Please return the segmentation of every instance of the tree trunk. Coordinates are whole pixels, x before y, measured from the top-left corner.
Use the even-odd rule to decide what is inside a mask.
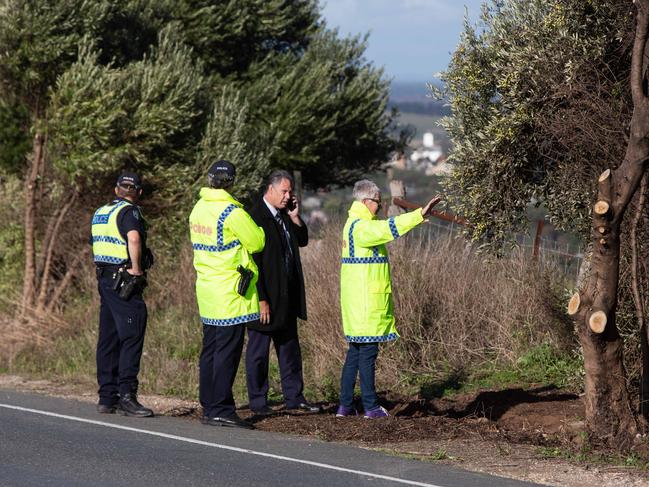
[[[30,170],[25,182],[24,191],[25,204],[24,215],[24,250],[25,254],[24,273],[24,282],[20,312],[23,317],[29,309],[33,308],[35,299],[36,263],[35,235],[36,231],[36,197],[38,180],[43,158],[43,137],[40,132],[36,132],[33,141],[33,152]]]
[[[649,344],[644,316],[645,312],[643,298],[645,290],[643,279],[641,279],[641,268],[639,260],[640,250],[640,246],[638,240],[638,230],[644,211],[648,182],[646,172],[641,183],[639,196],[635,208],[635,213],[632,220],[632,225],[630,233],[632,286],[632,291],[637,321],[640,332],[639,338],[640,342],[642,367],[640,380],[639,403],[640,414],[645,420],[649,420]]]
[[[583,349],[585,373],[585,416],[588,429],[597,438],[615,446],[623,446],[631,441],[637,431],[637,425],[631,407],[625,379],[626,375],[623,365],[623,343],[615,323],[615,314],[617,303],[617,292],[619,273],[619,222],[615,225],[609,222],[605,239],[597,231],[594,240],[590,274],[584,290],[580,293],[578,307],[575,314],[579,339]],[[602,217],[596,215],[594,224],[596,228],[602,226]]]
[[[649,155],[649,103],[645,89],[645,74],[644,63],[649,25],[649,0],[638,0],[635,37],[632,56],[631,75],[631,87],[634,109],[630,125],[630,135],[624,160],[617,169],[607,170],[599,177],[597,201],[593,209],[592,256],[589,275],[579,296],[578,309],[571,308],[584,354],[585,380],[585,416],[587,428],[593,436],[611,445],[622,448],[629,447],[638,430],[638,424],[630,403],[622,357],[623,343],[616,326],[615,317],[617,303],[620,257],[620,229],[626,209],[637,190],[644,175]]]

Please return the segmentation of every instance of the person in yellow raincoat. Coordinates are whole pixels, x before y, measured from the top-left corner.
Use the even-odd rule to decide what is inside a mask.
[[[376,215],[381,206],[380,190],[376,184],[368,180],[361,180],[354,185],[353,195],[355,200],[348,212],[349,216],[343,230],[343,238],[340,283],[340,294],[343,329],[349,347],[341,376],[340,404],[336,416],[341,417],[357,414],[353,406],[353,394],[357,373],[360,377],[362,402],[366,418],[374,419],[388,416],[388,412],[379,405],[375,389],[375,365],[380,343],[397,339],[399,335],[395,327],[389,262],[385,244],[403,235],[424,221],[429,215],[433,207],[440,199],[435,197],[423,208],[384,220],[376,220]]]
[[[265,242],[265,233],[234,198],[227,191],[234,183],[236,171],[230,162],[222,160],[214,163],[208,173],[209,187],[201,188],[199,200],[189,216],[190,234],[194,255],[193,263],[196,270],[196,294],[200,316],[203,324],[203,345],[200,358],[199,389],[199,399],[203,409],[203,423],[208,425],[238,427],[252,429],[252,425],[236,415],[232,387],[241,358],[244,339],[245,325],[260,321],[259,302],[256,285],[258,269],[251,255],[263,250]]]

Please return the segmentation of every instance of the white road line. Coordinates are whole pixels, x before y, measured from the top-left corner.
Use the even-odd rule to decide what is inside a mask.
[[[0,407],[15,410],[74,421],[134,432],[210,447],[280,460],[313,466],[331,470],[349,473],[381,479],[403,484],[424,487],[443,487],[438,485],[402,479],[364,471],[356,470],[318,462],[267,453],[215,443],[208,442],[185,437],[152,431],[109,423],[39,410],[6,404],[0,403]]]

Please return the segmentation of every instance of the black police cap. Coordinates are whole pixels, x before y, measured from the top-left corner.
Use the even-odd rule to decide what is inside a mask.
[[[134,186],[137,188],[141,188],[141,179],[137,174],[133,172],[125,171],[120,174],[117,180],[116,184],[118,185],[129,184]]]
[[[233,179],[236,174],[236,170],[234,165],[230,162],[226,160],[220,160],[214,163],[213,163],[208,172],[208,176],[213,178],[216,177],[222,177],[224,176],[229,179]]]

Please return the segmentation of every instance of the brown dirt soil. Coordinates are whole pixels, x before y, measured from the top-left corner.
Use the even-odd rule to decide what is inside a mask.
[[[630,487],[649,486],[649,472],[643,469],[620,466],[596,460],[596,453],[614,456],[614,452],[592,452],[583,433],[583,403],[578,395],[549,387],[525,390],[516,388],[499,391],[483,391],[457,396],[451,399],[416,400],[385,396],[382,404],[390,410],[391,418],[369,421],[360,416],[349,418],[334,418],[336,404],[323,404],[325,414],[310,414],[288,411],[275,405],[276,415],[269,417],[255,417],[243,406],[239,411],[241,416],[250,420],[261,430],[315,437],[322,440],[344,442],[389,453],[457,466],[465,469],[556,486],[579,487],[601,486]],[[96,401],[95,389],[87,385],[25,380],[19,376],[0,376],[0,387],[29,391],[92,402]],[[141,401],[161,415],[184,417],[193,421],[201,415],[197,402],[160,396],[141,395]],[[588,460],[578,462],[557,458],[544,458],[541,448],[574,454],[588,452]]]

